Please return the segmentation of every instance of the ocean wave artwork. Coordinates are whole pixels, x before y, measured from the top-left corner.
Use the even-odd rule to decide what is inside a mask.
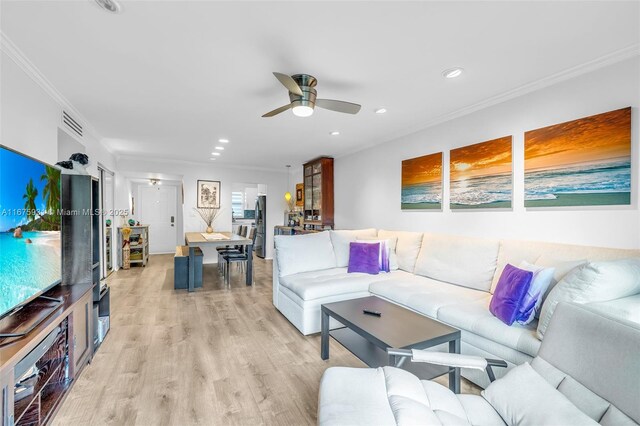
[[[404,160],[402,164],[401,203],[402,210],[427,210],[434,209],[439,210],[442,206],[442,163],[443,153],[442,152]]]
[[[452,150],[450,154],[450,205],[451,209],[511,208],[513,187],[512,170],[512,137],[508,136]]]
[[[629,205],[631,200],[631,108],[625,108],[531,131],[525,133],[525,207],[550,207],[612,205]]]

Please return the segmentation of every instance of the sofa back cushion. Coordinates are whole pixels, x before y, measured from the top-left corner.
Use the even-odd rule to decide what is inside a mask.
[[[466,287],[489,292],[496,266],[499,246],[499,240],[473,238],[449,235],[425,234],[420,252],[416,262],[415,273],[438,280]]]
[[[554,263],[565,263],[575,261],[577,266],[586,261],[603,260],[613,260],[640,256],[640,250],[616,249],[543,242],[512,240],[501,240],[496,270],[492,281],[491,292],[493,293],[505,265],[509,263],[517,265],[524,260],[528,262],[547,267],[556,267],[556,273],[564,272]],[[545,262],[540,262],[544,256]],[[552,282],[551,289],[556,282]]]
[[[413,274],[416,261],[421,245],[423,237],[423,233],[416,232],[396,231],[379,230],[377,236],[381,239],[397,239],[396,250],[397,261],[399,269]]]
[[[335,254],[336,264],[337,267],[347,267],[349,262],[349,257],[350,243],[355,241],[359,238],[375,238],[377,234],[376,228],[369,228],[371,229],[353,230],[334,230],[327,232],[329,233]]]
[[[632,323],[607,317],[581,306],[562,303],[557,307],[537,356],[546,362],[541,363],[536,359],[531,363],[538,372],[577,406],[601,424],[629,424],[628,417],[636,423],[640,423],[640,386],[640,364],[637,353],[640,346],[640,328]],[[598,402],[600,398],[608,402],[604,405]]]
[[[288,236],[284,235],[274,236],[276,253],[279,271],[279,276],[286,276],[303,272],[334,268],[336,267],[336,259],[329,232],[323,232],[301,235]]]

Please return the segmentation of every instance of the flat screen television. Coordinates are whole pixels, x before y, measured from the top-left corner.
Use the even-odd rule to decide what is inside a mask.
[[[0,145],[0,319],[21,306],[27,303],[61,282],[62,275],[60,195],[61,191],[60,171],[56,168]]]

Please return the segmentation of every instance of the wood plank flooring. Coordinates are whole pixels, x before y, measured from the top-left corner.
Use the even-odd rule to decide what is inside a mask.
[[[193,293],[173,290],[173,255],[151,256],[148,266],[117,271],[109,279],[111,290],[111,330],[90,365],[85,368],[54,420],[53,425],[224,425],[248,425],[271,424],[294,425],[315,424],[319,381],[324,370],[330,366],[364,367],[363,363],[336,342],[331,340],[330,361],[321,361],[319,353],[320,335],[303,336],[272,305],[271,262],[257,259],[255,263],[254,286],[245,287],[243,275],[234,269],[230,288],[225,288],[215,265],[204,265],[204,288]],[[477,393],[478,389],[464,381],[462,391]]]

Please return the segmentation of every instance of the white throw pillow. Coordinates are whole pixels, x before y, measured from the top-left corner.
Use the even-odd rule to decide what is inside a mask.
[[[349,251],[350,243],[356,241],[358,237],[367,238],[375,238],[377,234],[376,228],[369,228],[371,229],[353,230],[333,230],[329,232],[334,249],[337,267],[347,267],[349,262]]]
[[[279,272],[279,276],[285,276],[303,272],[334,268],[336,267],[336,260],[329,232],[326,231],[322,232],[314,233],[303,235],[295,235],[291,236],[283,235],[275,236],[275,246]]]
[[[565,302],[580,304],[613,300],[640,293],[640,257],[620,260],[595,262],[590,262],[574,270],[562,279],[551,291],[543,304],[537,330],[538,337],[542,339],[550,322],[558,302]]]
[[[491,383],[481,394],[498,413],[508,425],[526,426],[531,425],[561,425],[565,426],[576,425],[585,426],[598,424],[574,405],[560,392],[552,386],[531,367],[528,362],[510,370],[504,377]]]
[[[554,275],[551,282],[542,298],[542,302],[543,304],[550,292],[555,286],[560,281],[570,272],[583,264],[587,263],[587,259],[571,260],[563,259],[559,259],[549,255],[543,254],[536,260],[535,265],[545,267],[553,267],[555,270]],[[536,311],[536,318],[540,316],[540,311]]]
[[[397,242],[397,238],[393,237],[385,239],[364,237],[357,237],[357,241],[368,242],[368,243],[385,242],[389,250],[389,268],[391,271],[398,270],[398,263],[396,251]]]
[[[518,268],[528,271],[533,272],[533,275],[531,283],[523,302],[524,307],[530,307],[533,303],[533,307],[528,318],[516,320],[520,324],[525,325],[533,321],[540,309],[542,304],[542,299],[553,278],[555,271],[553,267],[547,268],[535,265],[524,260],[519,264]]]

